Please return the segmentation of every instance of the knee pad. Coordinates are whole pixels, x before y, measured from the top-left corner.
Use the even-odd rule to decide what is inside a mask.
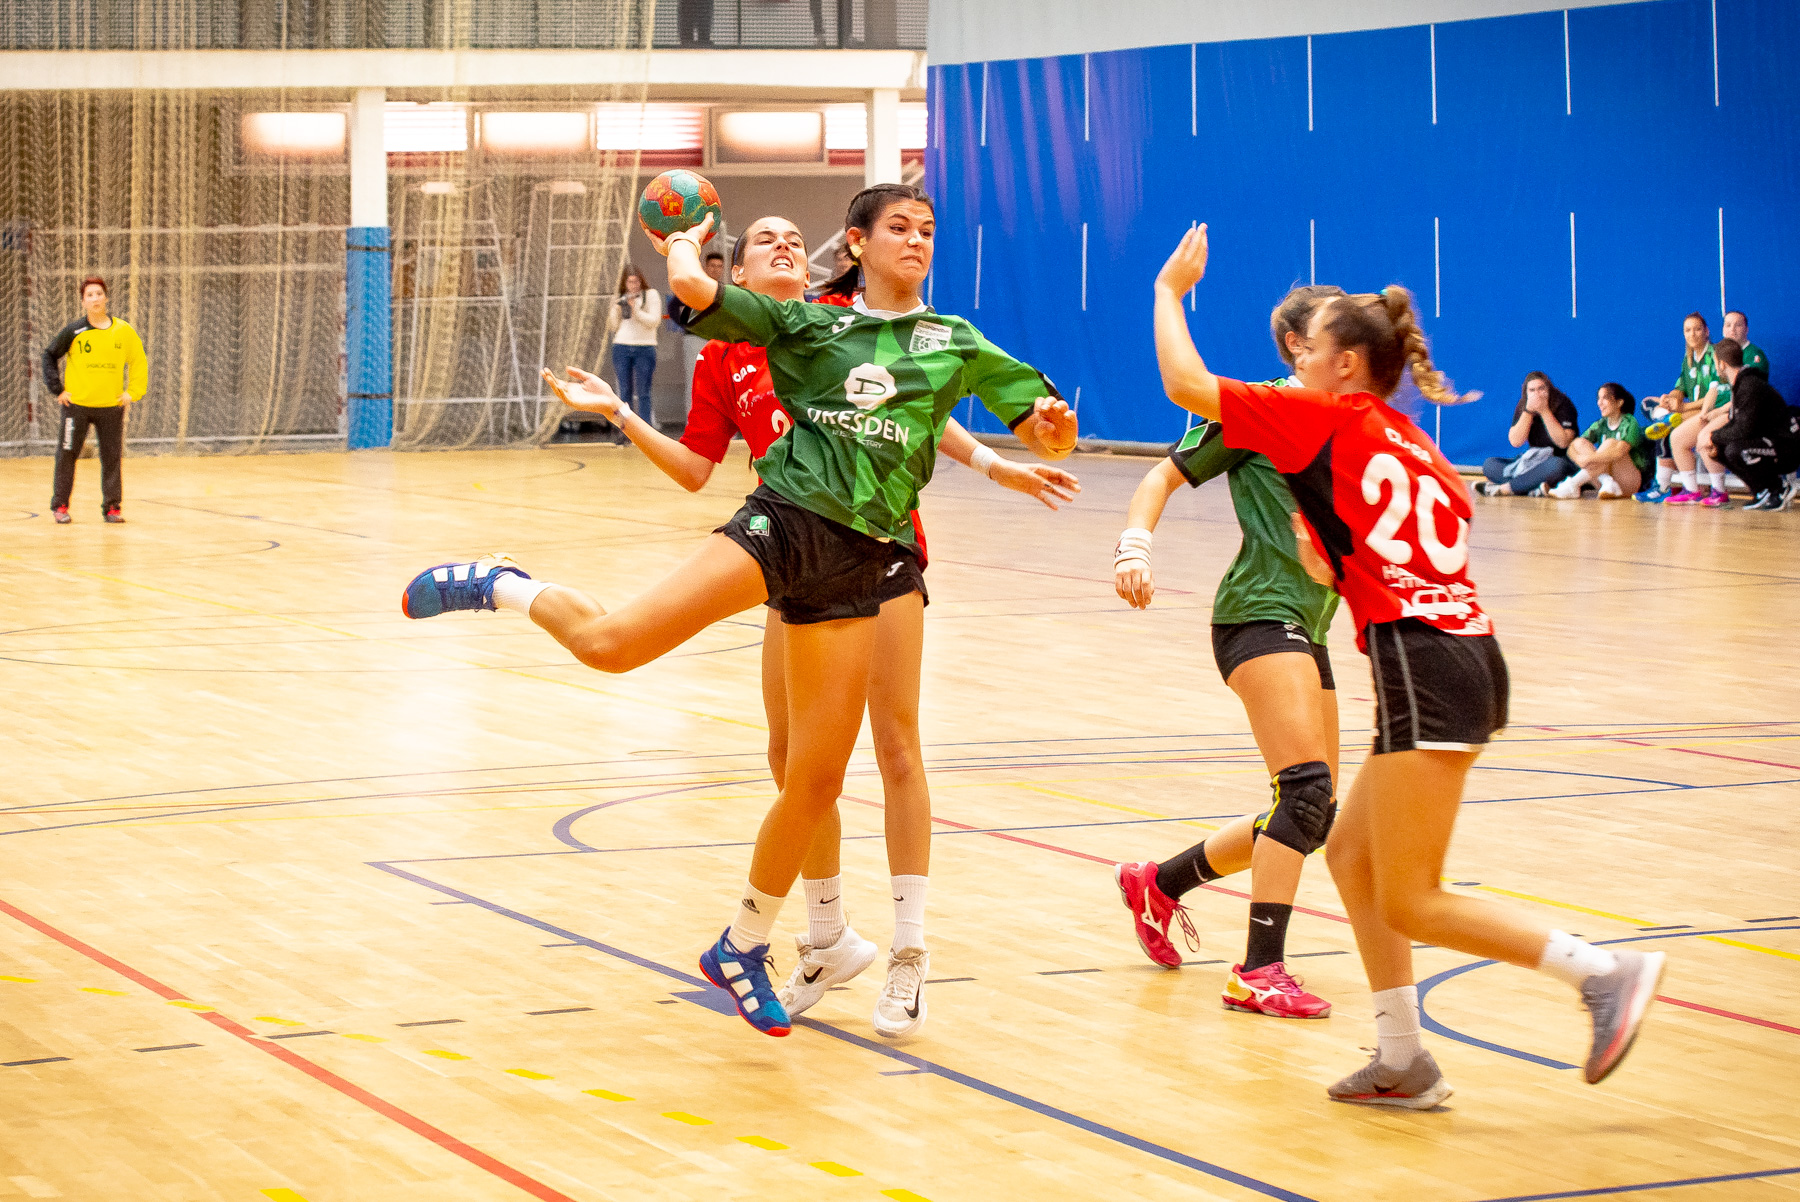
[[[1335,818],[1336,806],[1330,769],[1323,761],[1311,761],[1283,768],[1272,780],[1273,799],[1270,809],[1258,817],[1255,824],[1255,837],[1268,837],[1307,856],[1324,846]]]

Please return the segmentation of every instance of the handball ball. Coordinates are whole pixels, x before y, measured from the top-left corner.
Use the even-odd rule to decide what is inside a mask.
[[[638,205],[638,220],[646,233],[662,239],[700,225],[709,212],[713,217],[713,229],[707,236],[708,241],[720,230],[722,222],[722,210],[717,190],[707,179],[692,171],[679,169],[658,174],[645,188]]]

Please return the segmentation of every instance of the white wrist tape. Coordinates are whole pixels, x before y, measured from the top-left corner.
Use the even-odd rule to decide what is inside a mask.
[[[993,466],[1001,459],[991,447],[978,443],[971,456],[970,469],[991,479]]]
[[[1135,527],[1126,529],[1121,535],[1115,550],[1114,569],[1129,561],[1139,561],[1147,567],[1150,562],[1150,554],[1153,535],[1150,530]]]

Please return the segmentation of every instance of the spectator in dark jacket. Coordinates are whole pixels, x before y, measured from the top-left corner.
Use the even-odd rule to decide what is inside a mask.
[[[1792,501],[1796,489],[1781,478],[1800,464],[1800,423],[1779,392],[1770,385],[1765,369],[1744,366],[1743,348],[1735,340],[1725,339],[1713,346],[1714,359],[1731,388],[1731,416],[1710,435],[1716,453],[1756,495],[1744,508],[1750,510],[1782,510]]]
[[[1490,457],[1482,467],[1487,480],[1479,489],[1486,496],[1523,495],[1551,487],[1576,470],[1567,457],[1567,449],[1577,436],[1578,422],[1575,404],[1557,388],[1546,374],[1534,370],[1526,376],[1507,436],[1512,446],[1529,448],[1520,457]]]

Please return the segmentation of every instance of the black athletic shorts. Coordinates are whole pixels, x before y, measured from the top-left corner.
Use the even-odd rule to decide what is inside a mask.
[[[926,594],[923,575],[916,553],[903,544],[873,538],[794,504],[760,484],[733,518],[717,530],[745,549],[763,570],[769,606],[779,611],[787,624],[805,624],[877,615],[882,604],[915,591]]]
[[[1461,636],[1448,634],[1412,617],[1368,626],[1364,631],[1376,698],[1376,728],[1372,755],[1418,750],[1477,751],[1508,724],[1509,674],[1497,640],[1492,636]]]
[[[1246,661],[1274,653],[1291,652],[1309,654],[1317,666],[1321,689],[1335,690],[1330,660],[1325,646],[1311,641],[1304,628],[1296,624],[1269,620],[1232,624],[1213,624],[1212,639],[1215,661],[1223,679],[1228,683],[1233,672]]]

